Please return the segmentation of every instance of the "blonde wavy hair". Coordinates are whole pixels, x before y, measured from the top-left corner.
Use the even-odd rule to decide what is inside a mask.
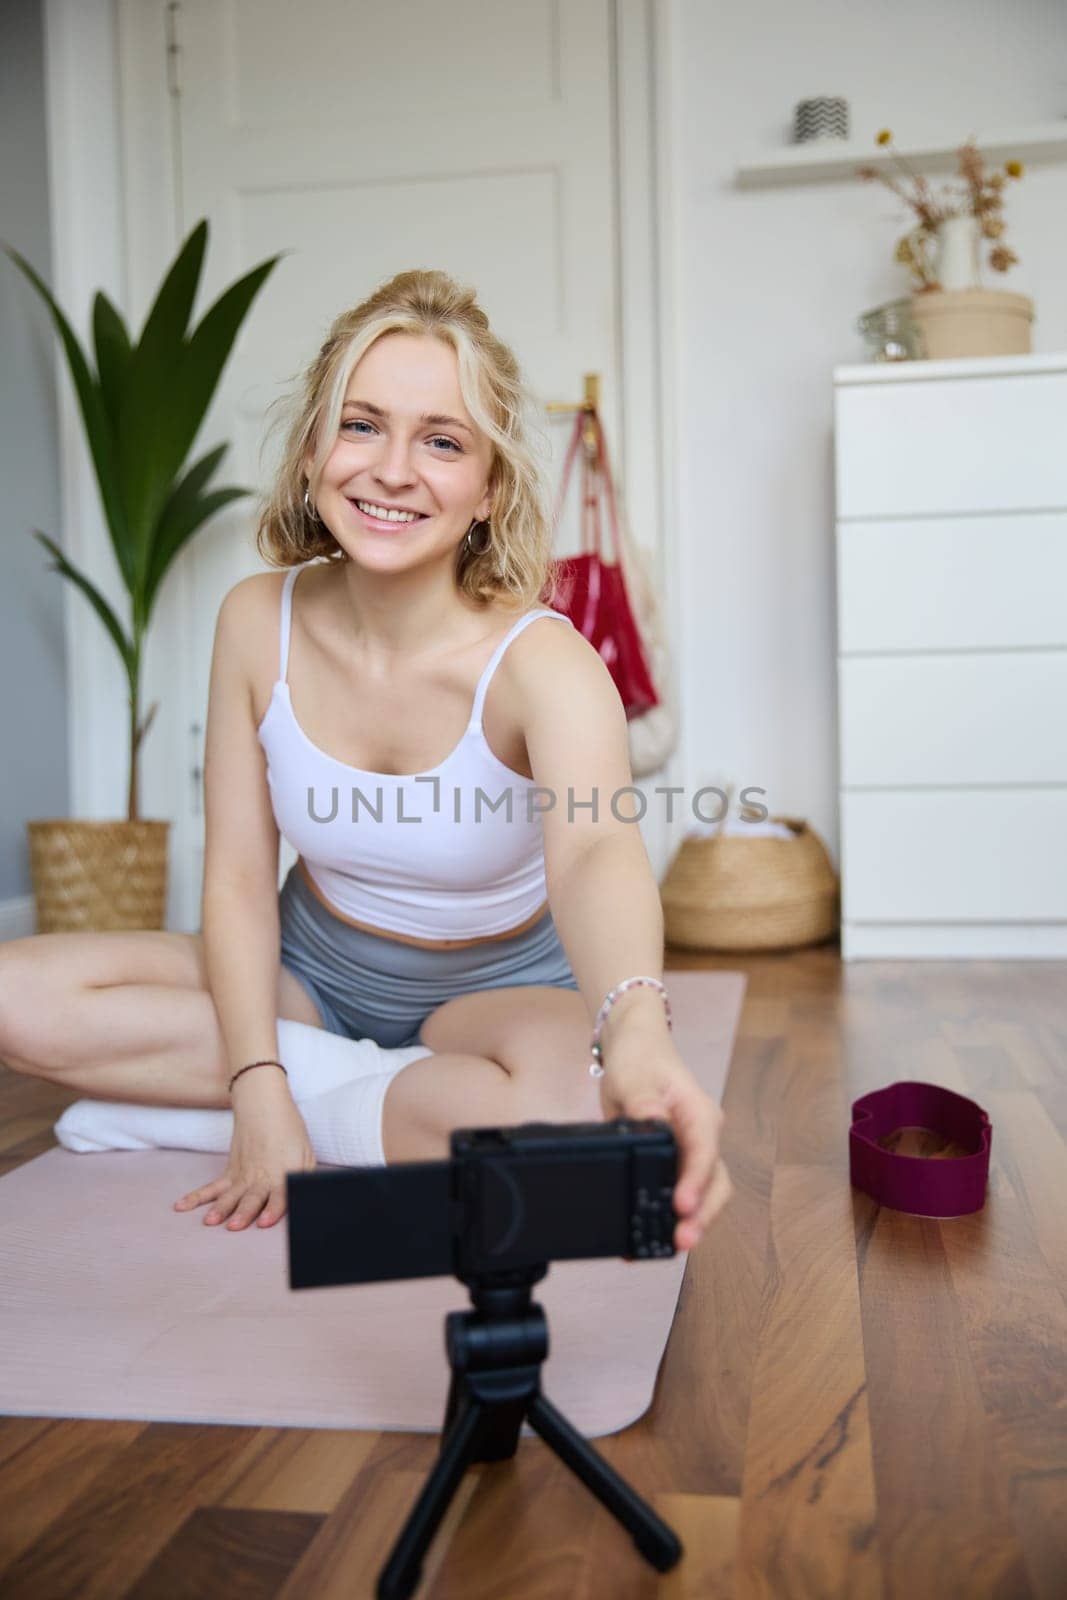
[[[337,316],[322,347],[305,372],[296,399],[289,402],[291,418],[276,479],[261,504],[255,543],[261,558],[275,567],[290,567],[317,556],[348,560],[326,525],[304,503],[305,488],[314,502],[322,470],[337,437],[345,394],[355,365],[377,339],[392,331],[431,336],[451,346],[457,357],[460,387],[468,412],[493,445],[489,481],[493,497],[488,539],[481,554],[468,550],[466,537],[457,548],[455,575],[458,589],[481,607],[497,599],[523,610],[538,603],[554,579],[550,493],[543,452],[538,453],[535,403],[511,349],[495,336],[473,290],[460,285],[440,270],[409,270],[392,277],[356,307]],[[304,461],[312,457],[311,479],[305,482]]]

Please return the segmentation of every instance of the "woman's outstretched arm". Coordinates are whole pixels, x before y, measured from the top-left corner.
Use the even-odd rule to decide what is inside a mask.
[[[577,632],[556,626],[527,630],[527,649],[510,651],[515,692],[522,708],[527,749],[535,782],[541,788],[547,887],[551,913],[593,1023],[608,992],[629,976],[644,975],[663,980],[663,918],[659,892],[638,823],[641,802],[630,771],[625,712],[609,672],[591,645]],[[722,1110],[697,1082],[673,1043],[661,995],[644,985],[624,993],[611,1007],[602,1036],[604,1076],[599,1080],[604,1116],[662,1117],[672,1125],[681,1152],[681,1168],[673,1202],[682,1220],[676,1236],[679,1249],[691,1248],[731,1196],[732,1186],[718,1152]]]

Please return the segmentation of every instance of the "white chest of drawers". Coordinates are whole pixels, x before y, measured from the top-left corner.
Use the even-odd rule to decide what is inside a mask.
[[[843,958],[1067,958],[1067,358],[1066,354],[844,367],[835,370],[835,414],[838,710]]]

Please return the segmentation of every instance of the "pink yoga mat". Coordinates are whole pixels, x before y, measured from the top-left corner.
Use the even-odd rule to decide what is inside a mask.
[[[285,1224],[235,1233],[203,1226],[203,1212],[174,1213],[173,1198],[219,1174],[219,1156],[167,1150],[78,1154],[56,1147],[0,1179],[0,1411],[6,1414],[254,1425],[439,1432],[451,1373],[444,1347],[444,1313],[471,1307],[466,1288],[452,1277],[294,1291],[287,1284]],[[547,1314],[551,1349],[543,1367],[543,1390],[587,1438],[613,1433],[635,1422],[649,1406],[688,1257],[682,1254],[660,1262],[597,1260],[554,1263],[533,1293]],[[668,975],[678,1050],[708,1092],[721,1101],[745,987],[742,974],[681,972]]]

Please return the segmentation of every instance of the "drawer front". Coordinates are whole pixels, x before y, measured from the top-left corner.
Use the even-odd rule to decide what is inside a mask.
[[[842,386],[834,390],[837,515],[842,518],[1067,508],[1067,373],[1054,373]]]
[[[881,786],[1067,783],[1067,650],[973,655],[854,657],[839,661],[839,721],[842,786]],[[1067,832],[1060,847],[1067,857]]]
[[[1067,921],[1067,788],[1061,789],[952,792],[844,792],[841,796],[842,913],[846,922]]]
[[[1021,646],[1067,646],[1067,512],[888,522],[839,523],[837,531],[837,619],[839,652],[985,648]]]

